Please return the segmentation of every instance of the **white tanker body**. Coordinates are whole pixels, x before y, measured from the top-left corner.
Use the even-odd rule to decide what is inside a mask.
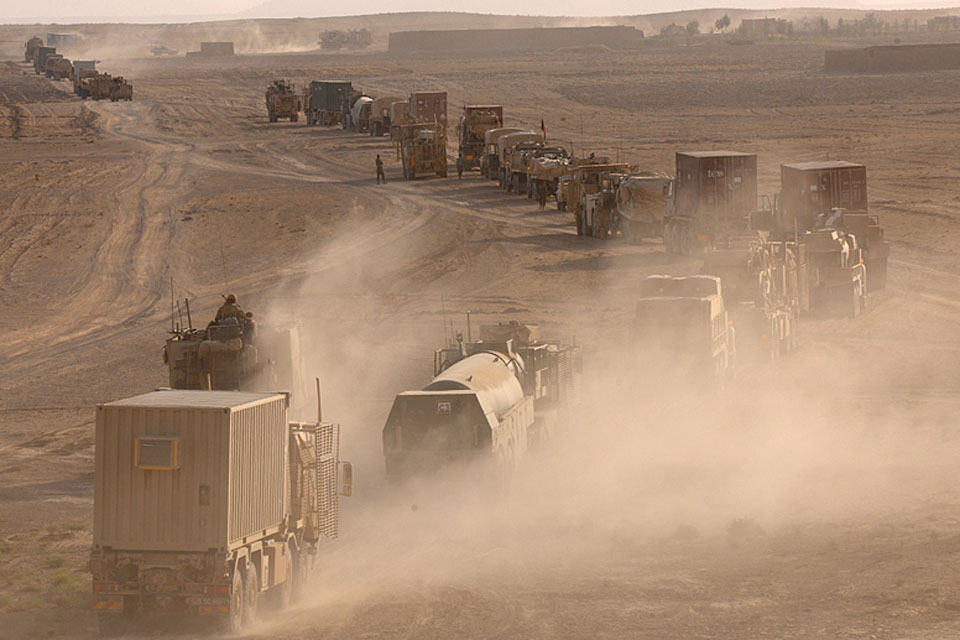
[[[465,462],[488,459],[509,466],[515,465],[527,448],[528,432],[533,426],[535,417],[533,396],[525,395],[520,381],[524,368],[523,360],[511,351],[508,344],[505,352],[490,350],[480,351],[462,358],[440,372],[423,390],[400,393],[396,398],[383,430],[383,442],[387,475],[402,476],[436,469],[452,462]]]

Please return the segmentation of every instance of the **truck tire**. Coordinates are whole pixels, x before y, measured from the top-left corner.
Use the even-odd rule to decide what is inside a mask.
[[[246,608],[245,587],[242,572],[238,566],[234,571],[231,590],[230,611],[225,622],[226,630],[230,633],[237,633],[242,630],[246,617]]]
[[[277,590],[277,596],[275,602],[276,609],[281,610],[287,608],[293,600],[293,588],[294,574],[293,561],[294,557],[292,553],[288,553],[285,568],[284,581]]]
[[[251,562],[248,565],[244,581],[244,599],[245,603],[243,619],[243,623],[248,626],[253,624],[257,618],[257,609],[260,592],[260,583],[258,571],[256,565]]]
[[[441,177],[446,178],[448,175],[448,169],[445,163],[439,171],[438,170],[438,175]]]
[[[290,118],[290,121],[293,122],[298,122],[298,113],[294,113]]]

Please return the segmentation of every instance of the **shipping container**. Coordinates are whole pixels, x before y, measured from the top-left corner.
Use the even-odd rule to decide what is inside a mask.
[[[234,44],[231,40],[224,42],[200,42],[200,55],[205,56],[231,56],[235,55]]]
[[[278,394],[163,390],[97,406],[93,547],[147,551],[205,551],[211,549],[227,551],[244,544],[247,537],[264,536],[283,526],[287,505],[288,424],[286,395]]]
[[[676,206],[678,214],[693,218],[714,219],[720,223],[744,217],[757,206],[757,155],[727,151],[707,152],[677,152],[676,157]]]
[[[802,231],[813,230],[818,215],[827,213],[834,208],[841,208],[853,211],[867,211],[867,185],[866,166],[844,161],[827,161],[785,164],[781,165],[781,201],[783,226],[788,229],[798,228]]]
[[[344,99],[349,96],[352,90],[352,83],[347,81],[312,81],[310,85],[311,101],[313,108],[317,110],[339,110]]]
[[[413,92],[410,96],[410,115],[414,118],[421,121],[432,122],[436,121],[446,127],[447,123],[447,92]]]

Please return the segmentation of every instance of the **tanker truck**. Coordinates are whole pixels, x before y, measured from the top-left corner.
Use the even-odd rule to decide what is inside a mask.
[[[466,343],[459,334],[456,343],[435,351],[434,379],[420,391],[404,391],[396,397],[382,433],[387,476],[396,479],[435,471],[448,466],[491,463],[499,471],[507,471],[517,465],[530,448],[543,446],[562,423],[565,413],[578,400],[579,350],[577,346],[539,341],[537,326],[513,322],[505,324],[481,326],[481,340]]]
[[[219,391],[160,390],[96,406],[93,542],[88,565],[93,577],[92,610],[97,613],[101,636],[153,635],[148,626],[166,617],[175,621],[179,629],[187,622],[213,622],[232,634],[254,623],[265,606],[283,607],[304,592],[308,566],[320,545],[338,537],[340,472],[343,478],[342,495],[352,495],[353,466],[339,460],[339,425],[325,422],[289,422],[286,394]]]

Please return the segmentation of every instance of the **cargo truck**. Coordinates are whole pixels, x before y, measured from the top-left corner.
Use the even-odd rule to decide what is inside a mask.
[[[543,143],[544,139],[543,134],[527,130],[508,133],[499,137],[496,144],[497,150],[497,178],[501,189],[508,190],[511,184],[509,177],[510,176],[509,155],[515,145],[522,143]]]
[[[37,75],[44,73],[47,57],[56,53],[55,47],[43,46],[38,46],[36,49],[35,55],[33,60],[34,70]]]
[[[24,61],[28,63],[33,63],[35,57],[38,50],[44,43],[43,39],[39,36],[33,36],[26,42],[25,46]]]
[[[410,94],[409,103],[410,108],[409,111],[410,115],[415,121],[432,123],[437,121],[446,131],[447,123],[447,96],[446,92],[437,92],[414,92]]]
[[[402,102],[404,98],[394,97],[381,97],[376,99],[371,103],[370,114],[370,121],[368,129],[371,136],[380,137],[391,132],[391,124],[392,120],[391,109],[391,105],[397,102]]]
[[[458,130],[459,145],[458,152],[463,161],[464,169],[469,171],[480,167],[485,145],[485,135],[487,131],[502,127],[503,121],[503,105],[465,105],[460,120]]]
[[[400,156],[404,178],[410,181],[424,174],[434,174],[441,177],[446,177],[448,173],[445,129],[438,123],[415,123],[401,126]]]
[[[307,125],[312,126],[318,124],[326,126],[341,124],[342,118],[341,104],[350,94],[352,90],[351,82],[339,81],[313,81],[304,90],[302,98],[302,106]]]
[[[96,74],[96,67],[97,61],[93,60],[75,60],[73,64],[71,79],[72,79],[74,93],[80,96],[80,87],[82,79]]]
[[[749,229],[751,215],[757,208],[757,155],[730,151],[712,151],[708,152],[677,152],[676,157],[675,208],[665,217],[663,235],[666,248],[668,252],[692,255],[702,253],[703,249],[731,235],[737,235]]]
[[[524,131],[523,129],[515,128],[497,128],[488,130],[484,134],[484,149],[480,165],[481,174],[492,180],[498,180],[500,167],[498,149],[499,141],[503,136]]]
[[[342,495],[352,494],[353,468],[339,459],[340,425],[322,422],[289,422],[285,394],[214,391],[161,390],[96,406],[93,544],[88,565],[93,576],[92,609],[98,614],[101,636],[150,634],[144,626],[158,617],[171,616],[181,625],[189,618],[207,618],[233,633],[254,622],[263,604],[283,606],[303,592],[309,562],[320,544],[339,536],[338,474],[343,473]]]
[[[824,161],[781,164],[781,190],[779,198],[780,224],[786,232],[797,230],[801,232],[824,228],[828,222],[856,236],[862,251],[867,274],[867,288],[872,291],[884,289],[886,281],[889,244],[885,241],[878,217],[868,213],[866,166],[844,161]],[[843,215],[837,216],[839,210]]]
[[[653,374],[647,382],[652,389],[661,384],[665,392],[674,392],[678,389],[715,388],[734,372],[736,351],[735,332],[726,312],[720,278],[707,275],[679,277],[663,275],[652,275],[641,282],[635,317],[631,333],[633,343],[647,371]]]

